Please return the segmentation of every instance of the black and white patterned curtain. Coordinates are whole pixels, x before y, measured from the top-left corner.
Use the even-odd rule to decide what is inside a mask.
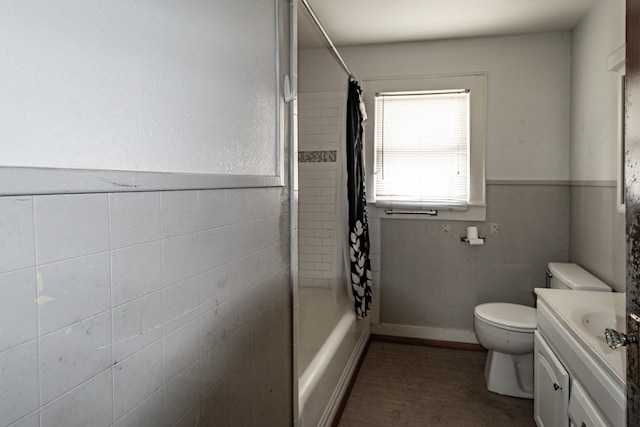
[[[351,288],[355,301],[355,308],[357,316],[362,318],[367,316],[370,308],[371,298],[372,278],[369,255],[370,248],[366,201],[364,159],[363,152],[363,122],[366,118],[361,96],[361,89],[355,80],[350,79],[348,92],[346,126],[346,144],[348,203],[350,273]]]

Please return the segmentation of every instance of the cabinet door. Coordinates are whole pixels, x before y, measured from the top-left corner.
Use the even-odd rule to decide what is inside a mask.
[[[578,381],[574,379],[571,386],[571,394],[569,403],[568,414],[572,423],[579,427],[607,427],[607,423],[606,423],[596,407]]]
[[[569,422],[568,413],[569,387],[569,374],[538,331],[535,331],[534,350],[534,418],[538,427],[567,427]]]

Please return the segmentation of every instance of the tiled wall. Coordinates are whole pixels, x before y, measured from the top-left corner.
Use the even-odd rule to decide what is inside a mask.
[[[299,117],[298,136],[299,140],[298,167],[299,179],[299,285],[306,286],[331,287],[335,277],[335,207],[337,163],[337,151],[343,119],[344,92],[318,92],[316,93],[300,93],[298,105]]]
[[[291,424],[291,298],[289,286],[289,222],[287,188],[0,197],[0,426],[64,426],[285,425]]]

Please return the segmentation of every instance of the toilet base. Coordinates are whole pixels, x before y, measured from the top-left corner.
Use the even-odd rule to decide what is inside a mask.
[[[502,353],[490,350],[487,357],[484,374],[488,390],[495,393],[515,397],[533,399],[533,352],[520,355],[514,355]]]

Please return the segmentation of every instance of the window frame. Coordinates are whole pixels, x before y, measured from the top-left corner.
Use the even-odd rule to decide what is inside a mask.
[[[436,216],[416,214],[408,214],[399,216],[387,215],[382,217],[395,218],[414,218],[477,221],[484,221],[486,217],[486,154],[487,80],[486,72],[449,75],[414,76],[394,78],[376,78],[364,80],[362,85],[364,98],[369,117],[365,125],[365,154],[367,197],[368,204],[375,205],[375,143],[374,139],[375,131],[375,94],[382,92],[401,92],[443,90],[464,88],[469,90],[471,94],[470,107],[470,148],[469,156],[470,164],[469,174],[470,178],[468,206],[466,210],[447,210],[439,209]]]

